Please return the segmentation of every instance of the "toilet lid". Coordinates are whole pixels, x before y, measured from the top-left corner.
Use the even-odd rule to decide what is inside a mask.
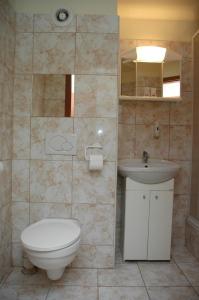
[[[50,218],[48,219],[44,219],[27,227],[21,234],[21,240],[24,247],[31,250],[40,251],[49,251],[61,249],[69,246],[77,241],[80,237],[80,230],[81,232],[80,226],[76,220],[70,219],[60,219]]]

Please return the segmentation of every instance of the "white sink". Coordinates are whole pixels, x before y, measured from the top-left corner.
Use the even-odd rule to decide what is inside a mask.
[[[167,181],[173,178],[176,174],[179,169],[179,165],[173,162],[165,160],[150,159],[148,163],[144,163],[139,159],[135,159],[129,160],[131,159],[127,160],[120,160],[118,164],[118,168],[119,174],[125,177],[128,177],[135,181],[146,184],[155,184]]]

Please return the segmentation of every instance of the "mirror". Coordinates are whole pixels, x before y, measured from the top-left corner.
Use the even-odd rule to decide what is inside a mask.
[[[167,61],[164,63],[163,72],[163,97],[180,97],[180,82],[181,66],[180,62],[177,60],[173,60],[171,61]]]
[[[121,62],[121,96],[146,97],[180,97],[180,85],[181,63],[180,56],[173,51],[167,50],[164,62],[146,62],[136,61],[136,50],[135,48],[130,51],[122,55]]]
[[[32,116],[43,117],[70,117],[74,116],[74,88],[75,76],[70,74],[62,75],[57,75],[37,74],[33,76],[33,88],[32,111]]]

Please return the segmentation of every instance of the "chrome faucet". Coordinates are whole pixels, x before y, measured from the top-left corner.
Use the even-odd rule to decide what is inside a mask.
[[[149,153],[147,151],[143,151],[142,160],[144,163],[148,163],[149,157]]]

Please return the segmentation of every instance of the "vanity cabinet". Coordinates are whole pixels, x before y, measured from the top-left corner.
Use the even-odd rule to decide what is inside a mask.
[[[170,260],[171,238],[172,222],[173,200],[174,181],[173,179],[163,183],[157,184],[144,184],[136,182],[126,177],[125,200],[124,225],[124,237],[123,254],[124,260]]]

